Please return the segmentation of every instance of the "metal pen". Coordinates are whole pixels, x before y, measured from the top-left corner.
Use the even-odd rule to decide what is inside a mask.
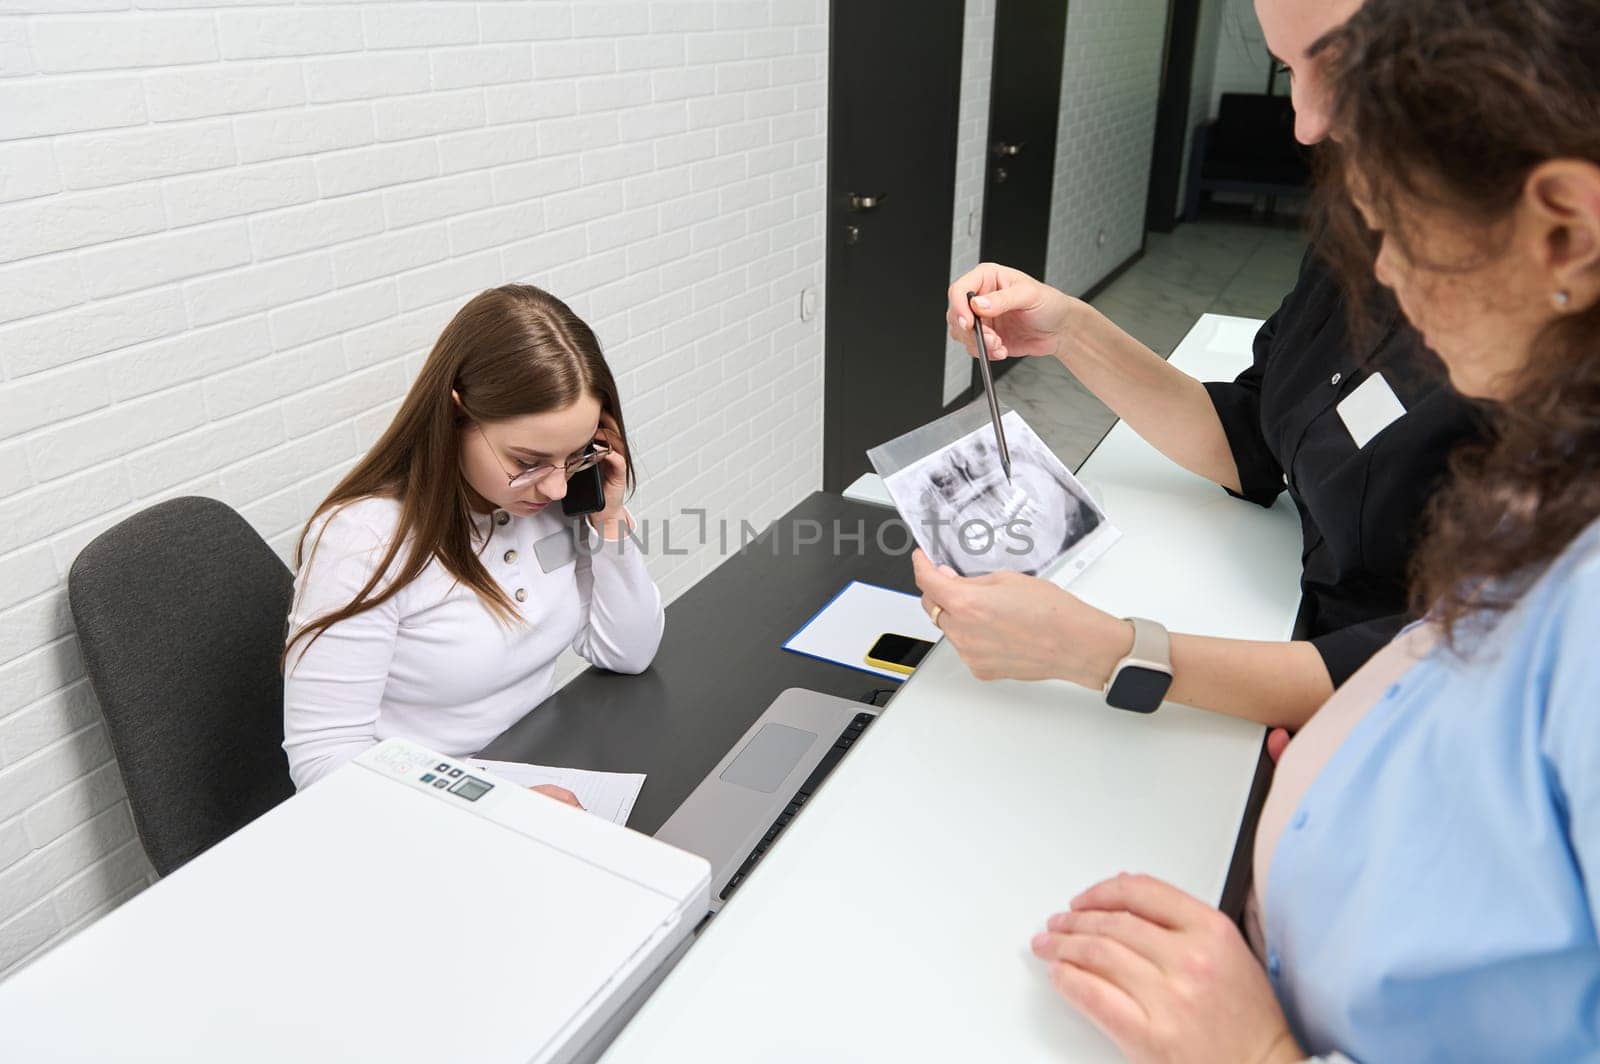
[[[967,296],[977,343],[979,368],[999,451],[1002,466],[1009,483],[1012,475],[1012,465],[1002,423],[1000,410],[982,327],[982,321],[972,303],[976,296],[976,292],[968,292]]]

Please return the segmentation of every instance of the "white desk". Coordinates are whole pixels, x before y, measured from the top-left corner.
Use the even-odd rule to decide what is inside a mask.
[[[1052,992],[1028,939],[1079,890],[1122,869],[1149,872],[1214,902],[1221,894],[1260,749],[1261,727],[1171,704],[1150,717],[1111,710],[1097,694],[1062,683],[978,682],[948,644],[933,650],[895,700],[609,1050],[605,1062],[1034,1061],[1117,1059],[1113,1047]],[[1175,467],[1118,424],[1079,473],[1103,492],[1105,507],[1125,537],[1072,587],[1102,609],[1159,618],[1175,629],[1254,639],[1286,639],[1297,608],[1300,542],[1298,520],[1286,500],[1269,512],[1239,501]],[[1173,354],[1173,362],[1203,377],[1229,378],[1247,363],[1256,322],[1207,315]]]
[[[841,492],[844,498],[894,509],[895,505],[879,475],[870,471],[859,477]]]

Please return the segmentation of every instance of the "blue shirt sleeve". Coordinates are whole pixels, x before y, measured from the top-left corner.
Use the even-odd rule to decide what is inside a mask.
[[[1550,653],[1543,663],[1546,711],[1540,750],[1554,778],[1555,797],[1567,822],[1567,835],[1582,877],[1592,922],[1600,926],[1600,551],[1591,551],[1574,568],[1564,583],[1561,604],[1543,620],[1551,628]]]

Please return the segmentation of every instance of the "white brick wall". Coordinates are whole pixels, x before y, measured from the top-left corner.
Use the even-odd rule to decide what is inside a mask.
[[[760,527],[820,484],[822,320],[799,321],[799,290],[822,282],[827,5],[822,0],[485,2],[267,5],[203,0],[0,0],[0,975],[139,891],[149,878],[65,611],[64,576],[79,548],[106,527],[163,497],[203,493],[235,505],[281,553],[332,482],[379,433],[439,329],[472,292],[513,279],[539,283],[567,299],[595,325],[622,385],[642,477],[635,512],[658,525],[688,506]],[[676,518],[673,557],[657,551],[650,564],[670,599],[719,561]]]
[[[981,241],[983,203],[988,160],[988,129],[995,21],[995,0],[967,0],[965,9],[951,265],[951,279],[978,264]],[[963,345],[948,339],[943,394],[945,404],[953,402],[970,384],[971,358]]]
[[[1165,0],[1076,0],[1069,4],[1046,280],[1069,294],[1082,294],[1138,250],[1142,244],[1167,10]]]
[[[567,299],[595,325],[622,384],[642,479],[634,510],[657,529],[670,520],[674,554],[655,551],[650,565],[670,600],[718,562],[715,544],[698,545],[693,506],[717,520],[763,526],[820,483],[822,320],[799,321],[799,290],[822,284],[827,7],[823,0],[563,0],[277,6],[219,0],[0,0],[0,976],[141,890],[149,877],[70,629],[63,577],[81,547],[111,524],[164,497],[205,493],[231,503],[283,554],[312,507],[383,428],[444,321],[477,289],[515,279],[541,284]],[[1136,249],[1140,239],[1165,9],[1157,0],[1082,0],[1070,9],[1048,279],[1070,291],[1087,288]],[[977,262],[992,50],[994,0],[969,0],[965,32],[951,275]],[[967,355],[950,352],[946,397],[966,386]]]

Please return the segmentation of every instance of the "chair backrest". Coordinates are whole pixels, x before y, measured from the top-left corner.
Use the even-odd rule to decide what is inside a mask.
[[[1227,176],[1290,184],[1305,184],[1310,178],[1309,153],[1295,138],[1295,113],[1290,97],[1240,93],[1225,93],[1220,98],[1217,120],[1208,139],[1208,159],[1231,171]]]
[[[294,793],[282,744],[282,682],[279,663],[292,596],[292,577],[285,565],[239,514],[217,500],[188,496],[158,504],[119,523],[86,546],[73,563],[68,580],[69,601],[89,678],[102,710],[142,844],[157,872],[164,876]]]

